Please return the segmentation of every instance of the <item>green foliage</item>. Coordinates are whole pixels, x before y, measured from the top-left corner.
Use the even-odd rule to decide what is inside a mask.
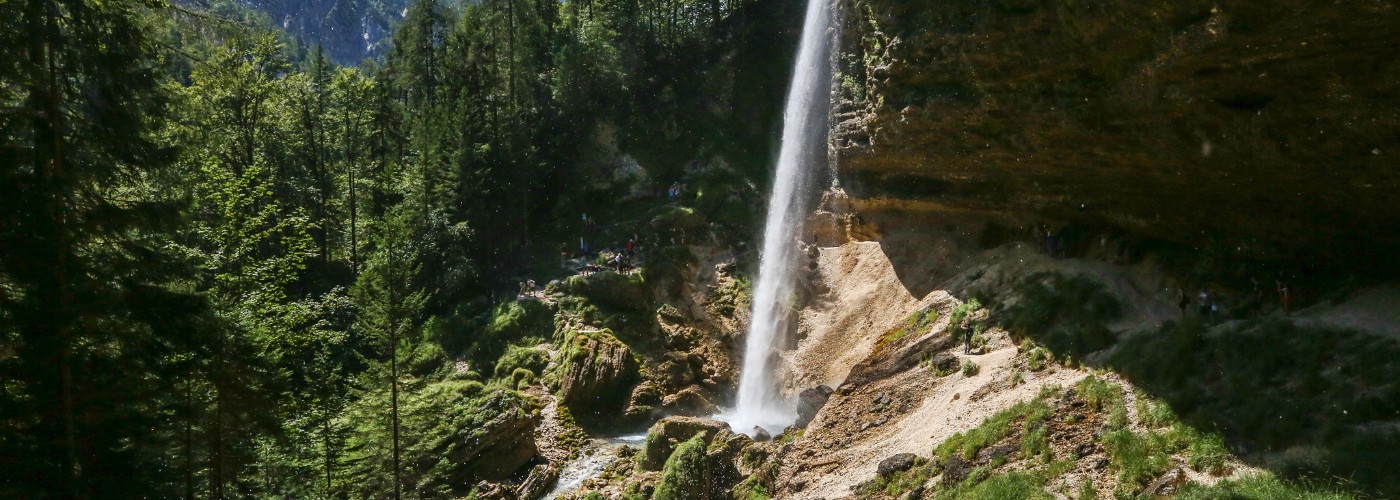
[[[1077,494],[1075,498],[1077,500],[1098,500],[1098,495],[1096,489],[1094,488],[1092,480],[1085,478],[1080,483]]]
[[[1221,436],[1214,434],[1203,434],[1190,429],[1190,440],[1187,450],[1187,458],[1189,466],[1195,470],[1212,474],[1222,474],[1227,473],[1226,462],[1231,456]]]
[[[976,499],[994,500],[1015,498],[1020,499],[1050,499],[1054,497],[1044,489],[1044,480],[1039,478],[1034,474],[1017,471],[987,477],[986,469],[978,469],[982,471],[981,478],[974,477],[970,474],[968,479],[955,489],[941,491],[934,497],[940,499]]]
[[[1161,433],[1138,433],[1126,428],[1121,428],[1103,435],[1103,443],[1111,462],[1111,469],[1116,471],[1119,482],[1119,490],[1134,495],[1151,480],[1167,470],[1171,464],[1170,454],[1173,450],[1168,447],[1168,442]]]
[[[1346,500],[1358,498],[1352,494],[1336,488],[1292,484],[1268,473],[1260,473],[1238,478],[1221,480],[1210,486],[1204,486],[1193,482],[1185,484],[1176,498],[1186,500],[1231,499],[1250,500],[1287,499],[1310,500]]]
[[[1400,368],[1392,361],[1400,358],[1400,345],[1389,339],[1338,329],[1295,325],[1277,318],[1233,323],[1207,332],[1206,326],[1193,321],[1163,326],[1159,331],[1134,334],[1124,339],[1108,362],[1118,371],[1177,410],[1183,420],[1199,428],[1217,429],[1224,437],[1244,440],[1253,448],[1280,449],[1302,445],[1318,447],[1326,457],[1325,461],[1292,463],[1278,471],[1286,476],[1346,477],[1379,490],[1395,491],[1400,485],[1393,477],[1375,473],[1365,464],[1400,460],[1396,447],[1400,439],[1392,433],[1369,431],[1363,423],[1388,420],[1400,409]],[[1330,408],[1334,411],[1315,411],[1308,408]]]
[[[1075,383],[1075,389],[1078,397],[1082,399],[1094,410],[1104,412],[1111,412],[1116,408],[1124,405],[1124,393],[1121,386],[1095,376],[1088,376]]]
[[[1012,424],[1020,419],[1027,428],[1033,427],[1045,420],[1054,411],[1043,395],[1032,400],[1021,402],[988,418],[977,427],[964,433],[957,433],[938,445],[933,454],[943,459],[956,453],[966,460],[975,457],[982,449],[994,444],[1009,436],[1013,430]]]
[[[1117,337],[1104,325],[1122,316],[1122,306],[1116,298],[1105,290],[1101,284],[1084,276],[1068,276],[1052,273],[1037,273],[1024,278],[1016,293],[1019,300],[1009,305],[1000,313],[1006,326],[1014,333],[1030,336],[1057,354],[1080,357],[1112,346]]]
[[[966,377],[971,377],[977,375],[980,369],[978,365],[970,360],[964,360],[961,366],[961,370],[962,374]]]
[[[473,361],[488,366],[494,362],[506,361],[512,352],[525,358],[511,358],[513,362],[538,363],[538,354],[530,353],[527,348],[520,351],[511,351],[519,346],[538,344],[553,336],[554,328],[554,316],[547,306],[537,301],[524,300],[520,301],[512,300],[500,304],[493,309],[479,334],[475,335],[468,352]],[[516,365],[531,368],[532,365]]]
[[[885,333],[877,343],[877,349],[890,345],[902,338],[910,333],[916,333],[937,321],[938,313],[930,309],[916,311],[899,324]]]
[[[950,325],[956,327],[961,324],[963,319],[980,311],[983,306],[978,299],[973,298],[955,307],[950,316]]]
[[[657,500],[698,500],[709,498],[710,483],[710,473],[705,451],[706,446],[703,431],[678,446],[667,460],[653,498]]]
[[[1050,352],[1044,348],[1033,343],[1027,339],[1021,343],[1020,351],[1027,353],[1027,368],[1034,372],[1043,371],[1052,360],[1052,356]]]
[[[498,378],[511,374],[516,370],[523,369],[536,373],[542,373],[549,361],[548,353],[540,349],[533,347],[510,346],[497,362],[494,369],[494,376]]]

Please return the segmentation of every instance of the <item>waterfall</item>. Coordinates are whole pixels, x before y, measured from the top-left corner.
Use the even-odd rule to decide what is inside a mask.
[[[781,148],[774,176],[765,227],[758,279],[753,288],[751,322],[748,330],[736,409],[725,418],[738,432],[749,432],[753,426],[762,426],[775,435],[796,419],[795,403],[782,395],[769,360],[778,340],[788,333],[794,290],[794,276],[801,258],[797,244],[803,233],[802,228],[809,206],[815,181],[827,159],[828,116],[830,109],[833,47],[835,43],[832,0],[808,0],[801,41],[785,106]]]

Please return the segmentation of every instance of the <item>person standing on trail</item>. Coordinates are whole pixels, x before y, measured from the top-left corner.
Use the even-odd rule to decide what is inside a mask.
[[[1281,309],[1284,315],[1287,316],[1290,314],[1291,304],[1291,298],[1288,286],[1280,279],[1275,281],[1279,292]]]
[[[971,346],[971,342],[973,334],[973,330],[972,321],[968,318],[964,318],[960,326],[964,340],[964,354],[971,354],[972,347]]]
[[[1180,288],[1178,295],[1178,305],[1182,319],[1185,319],[1190,300],[1184,288]]]

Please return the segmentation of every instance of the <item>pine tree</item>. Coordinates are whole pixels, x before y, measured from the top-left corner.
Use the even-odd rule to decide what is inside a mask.
[[[189,274],[183,260],[168,254],[165,242],[177,203],[150,183],[168,167],[171,156],[152,139],[165,110],[152,48],[139,23],[147,4],[123,1],[26,0],[0,3],[0,47],[8,61],[0,67],[0,107],[6,110],[0,122],[0,375],[0,471],[0,496],[16,498],[130,496],[179,480],[163,463],[176,435],[161,421],[179,410],[179,352],[208,342],[197,333],[201,300],[179,290],[178,279]]]
[[[425,299],[423,292],[410,288],[419,267],[414,262],[415,253],[409,244],[411,231],[404,212],[399,210],[382,220],[376,240],[377,248],[357,282],[354,291],[355,302],[359,310],[356,327],[362,334],[373,337],[387,359],[388,368],[387,383],[389,390],[389,416],[391,440],[391,474],[394,498],[400,498],[403,490],[402,443],[399,412],[401,375],[400,352],[408,350],[404,344],[411,338],[410,333],[417,325]]]

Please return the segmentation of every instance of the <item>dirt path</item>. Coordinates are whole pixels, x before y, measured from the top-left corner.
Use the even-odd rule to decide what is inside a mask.
[[[834,398],[794,445],[792,459],[780,474],[780,481],[795,498],[843,498],[850,495],[852,487],[875,476],[876,467],[881,460],[898,453],[913,453],[926,457],[938,443],[957,433],[971,428],[998,411],[1034,397],[1044,385],[1068,386],[1087,375],[1083,371],[1051,368],[1038,373],[1023,372],[1023,382],[1013,387],[1010,381],[1017,349],[1004,342],[1000,348],[983,355],[959,356],[978,364],[981,370],[971,378],[957,372],[939,379],[929,370],[918,367]]]

